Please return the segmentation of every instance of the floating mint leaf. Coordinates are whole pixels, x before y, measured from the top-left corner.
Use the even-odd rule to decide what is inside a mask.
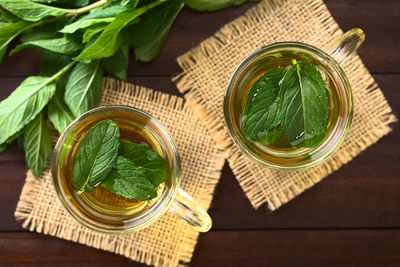
[[[137,166],[131,161],[123,157],[119,156],[117,160],[116,166],[111,172],[109,176],[105,181],[101,183],[101,186],[107,190],[117,195],[122,196],[129,199],[142,200],[148,200],[156,197],[157,195],[155,187],[151,182],[142,169]]]
[[[272,144],[276,142],[283,134],[284,133],[282,127],[279,125],[271,130],[265,135],[262,136],[259,140],[261,143],[267,146]]]
[[[106,179],[115,163],[117,157],[119,145],[119,137],[120,135],[118,126],[110,120],[103,120],[95,125],[88,131],[81,144],[78,153],[74,167],[73,176],[73,181],[77,189],[82,192],[91,192],[96,186],[98,184]]]
[[[151,181],[154,186],[157,186],[161,183],[165,181],[166,177],[166,163],[164,158],[162,157],[155,151],[146,146],[140,145],[132,142],[126,141],[122,141],[119,150],[119,155],[133,162],[135,166],[143,170],[146,175]]]
[[[299,147],[303,146],[307,147],[311,147],[321,142],[325,135],[329,119],[328,111],[329,107],[328,97],[326,87],[319,71],[312,63],[306,61],[302,61],[295,64],[286,72],[282,81],[279,97],[281,111],[283,115],[282,123],[284,131],[292,145]]]
[[[272,140],[270,137],[266,137],[271,130],[281,123],[277,98],[279,91],[280,82],[284,76],[285,70],[277,68],[269,71],[255,81],[255,82],[250,89],[246,100],[243,115],[243,126],[245,137],[250,140],[258,141],[263,140],[264,145],[268,145],[267,140]]]

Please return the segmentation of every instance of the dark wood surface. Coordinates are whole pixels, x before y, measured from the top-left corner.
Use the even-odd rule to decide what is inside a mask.
[[[273,213],[263,208],[254,211],[227,165],[225,165],[210,211],[214,224],[212,232],[201,234],[190,266],[400,266],[400,126],[396,124],[393,132],[383,138],[379,142],[323,181]],[[0,156],[0,266],[93,266],[142,266],[123,257],[70,242],[26,231],[15,220],[13,214],[25,177],[26,168],[23,152],[14,145]],[[366,32],[366,40],[358,52],[380,86],[397,116],[400,110],[400,1],[396,0],[325,0],[327,6],[342,28],[346,30],[358,26]],[[221,26],[242,14],[254,4],[245,5],[212,13],[198,13],[185,9],[178,17],[159,58],[150,64],[137,64],[129,67],[129,81],[173,94],[180,95],[169,78],[180,71],[175,58],[217,31]],[[40,53],[31,49],[27,49],[7,59],[0,67],[0,99],[5,99],[26,76],[38,73]]]

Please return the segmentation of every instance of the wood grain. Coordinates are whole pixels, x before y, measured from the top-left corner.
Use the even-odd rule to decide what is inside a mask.
[[[269,231],[216,231],[201,235],[192,261],[190,266],[290,266],[294,263],[298,266],[393,266],[400,264],[400,230],[271,230]],[[9,233],[0,235],[0,261],[11,266],[66,266],[70,265],[93,266],[146,266],[131,262],[127,259],[117,255],[52,237],[31,233]]]
[[[191,266],[364,266],[400,266],[400,127],[397,123],[392,132],[335,173],[272,214],[264,208],[254,211],[226,163],[210,211],[215,226],[210,233],[200,235]],[[13,214],[24,182],[26,170],[23,152],[13,145],[5,152],[0,154],[0,215],[0,266],[7,266],[135,266],[144,266],[120,256],[44,235],[26,232],[15,220]],[[358,52],[375,78],[396,114],[400,114],[400,0],[324,0],[333,16],[344,30],[359,26],[366,32],[366,40]],[[198,44],[228,22],[244,13],[253,4],[249,3],[239,7],[226,9],[215,13],[199,13],[185,8],[176,21],[159,58],[151,63],[138,63],[129,67],[129,82],[157,89],[171,94],[180,95],[169,78],[180,72],[175,58]],[[7,59],[0,65],[0,100],[8,96],[27,75],[35,75],[39,72],[40,53],[32,49],[27,49]]]

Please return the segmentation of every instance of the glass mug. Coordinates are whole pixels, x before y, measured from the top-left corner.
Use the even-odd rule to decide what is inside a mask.
[[[168,210],[199,231],[206,232],[211,228],[212,222],[210,216],[187,194],[179,188],[181,177],[181,164],[177,148],[171,136],[161,123],[145,112],[128,106],[104,106],[88,111],[72,122],[59,138],[52,155],[52,167],[51,167],[53,182],[57,195],[65,209],[82,225],[98,232],[116,234],[138,231],[152,224]],[[72,176],[67,173],[72,173],[76,155],[79,145],[87,131],[98,122],[105,119],[109,119],[113,121],[119,126],[122,137],[134,129],[151,139],[158,151],[166,161],[168,169],[163,191],[158,195],[155,202],[147,201],[141,202],[137,205],[126,205],[125,200],[118,200],[117,206],[97,201],[92,197],[96,189],[90,193],[79,194],[72,183]],[[106,191],[117,199],[118,197]]]
[[[352,29],[339,38],[332,46],[330,55],[315,47],[307,44],[296,42],[285,42],[275,43],[264,47],[254,52],[242,61],[234,72],[225,91],[223,106],[225,123],[229,133],[234,142],[244,154],[254,161],[269,168],[284,170],[296,170],[308,168],[317,165],[326,159],[338,149],[350,128],[353,114],[353,100],[352,91],[348,79],[340,65],[359,47],[366,37],[361,29]],[[247,91],[254,80],[265,72],[267,68],[286,67],[291,65],[291,58],[299,60],[307,60],[313,63],[322,73],[325,83],[329,83],[328,95],[330,100],[330,111],[331,120],[328,126],[327,132],[322,142],[315,147],[298,149],[292,151],[267,147],[245,139],[241,123],[242,117],[242,110]]]

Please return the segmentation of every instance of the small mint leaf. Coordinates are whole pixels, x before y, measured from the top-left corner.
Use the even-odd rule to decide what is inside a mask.
[[[157,186],[161,183],[165,181],[166,177],[166,164],[165,159],[158,154],[158,153],[146,146],[141,145],[128,141],[121,141],[119,151],[119,155],[131,161],[138,167],[143,170],[146,175],[151,181],[154,186]]]
[[[157,193],[154,186],[146,175],[143,170],[138,167],[131,161],[118,155],[116,167],[112,170],[109,176],[105,181],[101,183],[101,186],[107,190],[115,194],[129,199],[142,200],[142,201],[149,200],[156,197]]]

